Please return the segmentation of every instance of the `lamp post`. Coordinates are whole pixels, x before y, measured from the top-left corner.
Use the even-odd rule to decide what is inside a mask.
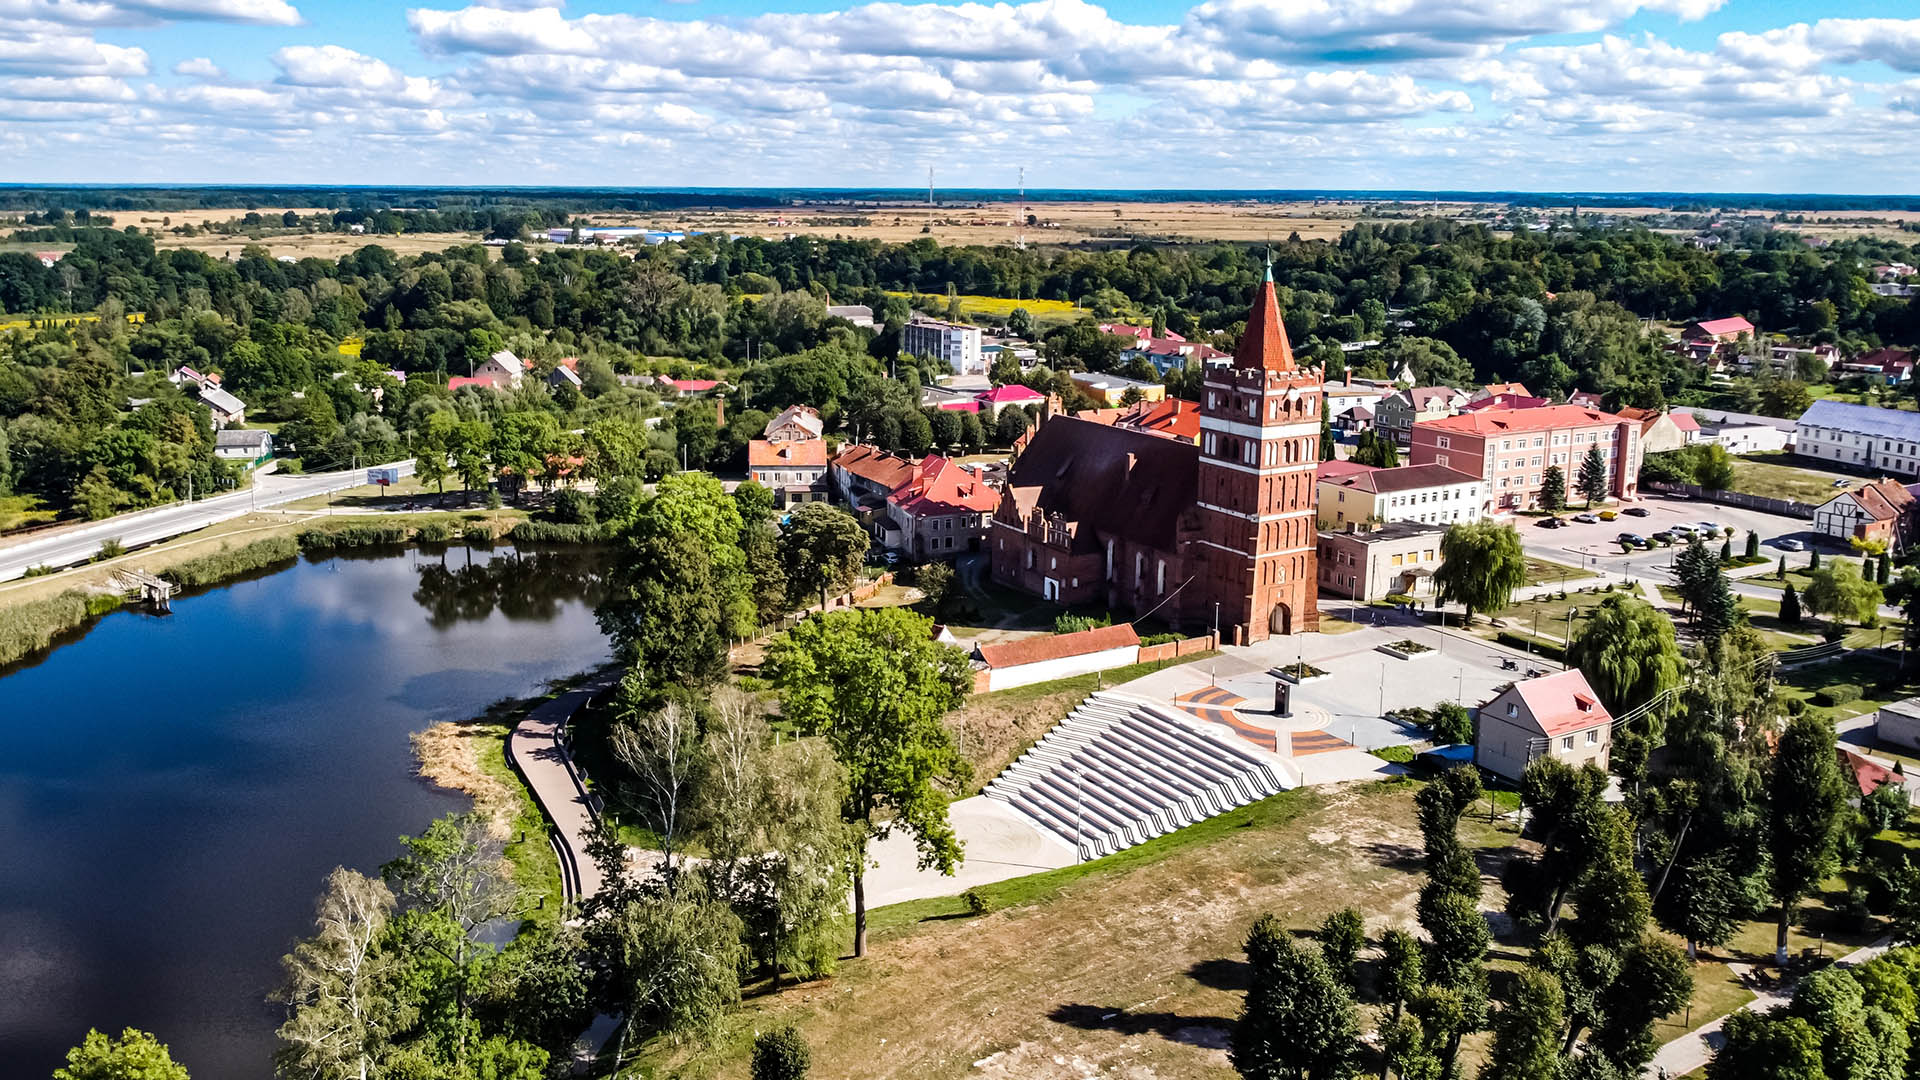
[[[1220,603],[1215,601],[1214,606],[1213,629],[1213,647],[1217,650],[1220,644],[1219,631],[1219,621]]]

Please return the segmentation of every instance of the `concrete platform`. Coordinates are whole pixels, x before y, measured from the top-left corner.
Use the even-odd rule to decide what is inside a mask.
[[[979,795],[953,803],[948,808],[951,824],[964,845],[964,859],[952,877],[918,868],[918,853],[910,835],[898,831],[868,849],[874,863],[869,869],[866,881],[868,909],[915,899],[954,895],[972,887],[1072,865],[1077,861],[1071,845],[1038,826],[1006,803]]]

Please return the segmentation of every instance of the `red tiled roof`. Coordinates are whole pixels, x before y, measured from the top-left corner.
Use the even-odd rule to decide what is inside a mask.
[[[981,402],[977,400],[968,400],[966,401],[947,401],[941,402],[936,406],[939,410],[948,411],[961,411],[977,413],[981,410]]]
[[[493,380],[483,377],[465,377],[456,376],[448,378],[448,391],[454,391],[466,386],[482,386],[490,388],[494,386]]]
[[[1339,460],[1332,460],[1319,462],[1315,470],[1317,481],[1337,480],[1374,471],[1375,467],[1354,462]]]
[[[1269,269],[1268,279],[1261,284],[1234,355],[1234,364],[1237,369],[1293,370],[1295,365],[1283,322],[1278,311],[1276,294]]]
[[[1868,515],[1878,522],[1896,519],[1917,501],[1904,485],[1890,479],[1880,479],[1849,493]]]
[[[1045,400],[1045,396],[1023,385],[1017,384],[1008,384],[991,390],[979,397],[980,402],[992,404],[1007,403],[1041,402]]]
[[[757,439],[749,442],[748,463],[750,468],[803,467],[825,468],[827,462],[826,441],[818,439],[773,442]]]
[[[1135,405],[1130,416],[1124,416],[1117,422],[1136,428],[1190,440],[1197,440],[1200,432],[1200,408],[1198,403],[1175,398],[1168,398],[1158,402],[1140,402]]]
[[[947,514],[964,510],[987,514],[996,509],[1000,500],[999,492],[974,473],[938,454],[930,454],[914,467],[912,480],[889,496],[889,501],[897,503],[906,512],[914,516]]]
[[[912,463],[865,444],[857,444],[846,448],[832,460],[831,465],[884,488],[890,492],[897,490],[911,479],[913,474]]]
[[[1676,411],[1669,414],[1676,428],[1684,432],[1696,432],[1700,430],[1699,424],[1693,413],[1689,411]]]
[[[1735,317],[1701,321],[1696,324],[1701,332],[1711,335],[1749,333],[1754,331],[1753,325],[1743,317]]]
[[[1838,750],[1842,766],[1852,777],[1857,789],[1862,796],[1870,795],[1880,787],[1889,782],[1896,782],[1895,775],[1891,769],[1865,756],[1841,746]]]
[[[977,652],[989,668],[1006,668],[1044,661],[1091,654],[1108,650],[1138,645],[1140,639],[1131,624],[1123,623],[1074,633],[1038,636],[1010,642],[979,646]]]
[[[1551,404],[1550,400],[1545,398],[1505,393],[1470,402],[1463,407],[1463,411],[1478,412],[1494,410],[1513,410],[1539,408]]]
[[[1611,717],[1579,669],[1573,668],[1556,674],[1517,682],[1514,687],[1535,722],[1545,735],[1551,738],[1611,722]]]
[[[1522,410],[1498,410],[1465,414],[1418,422],[1416,428],[1483,435],[1495,435],[1520,431],[1534,431],[1552,428],[1594,426],[1619,422],[1619,416],[1571,404]]]
[[[1516,382],[1488,384],[1483,388],[1488,397],[1503,394],[1516,395],[1522,397],[1529,397],[1533,396],[1523,383]]]
[[[675,390],[681,393],[700,393],[710,391],[718,385],[718,381],[709,379],[673,379],[667,381]]]

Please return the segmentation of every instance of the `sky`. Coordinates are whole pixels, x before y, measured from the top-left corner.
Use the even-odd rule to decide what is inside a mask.
[[[1070,0],[988,4],[814,0],[497,0],[417,6],[368,0],[0,0],[0,182],[912,187],[977,188],[1012,188],[1023,166],[1029,188],[1367,188],[1576,191],[1920,193],[1920,0],[1201,0],[1197,4]]]

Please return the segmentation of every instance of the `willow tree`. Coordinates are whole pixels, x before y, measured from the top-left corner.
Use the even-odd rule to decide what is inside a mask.
[[[1639,773],[1647,755],[1663,740],[1663,721],[1667,706],[1662,697],[1681,684],[1685,667],[1670,620],[1645,602],[1625,594],[1610,594],[1596,606],[1587,622],[1571,640],[1567,652],[1568,663],[1578,667],[1615,717],[1661,702],[1617,734],[1614,765],[1624,777]]]
[[[1440,601],[1459,603],[1466,609],[1466,622],[1470,624],[1474,613],[1498,611],[1510,605],[1514,591],[1526,583],[1526,562],[1519,535],[1512,527],[1491,521],[1453,525],[1441,541],[1442,565],[1434,574],[1436,593]]]

